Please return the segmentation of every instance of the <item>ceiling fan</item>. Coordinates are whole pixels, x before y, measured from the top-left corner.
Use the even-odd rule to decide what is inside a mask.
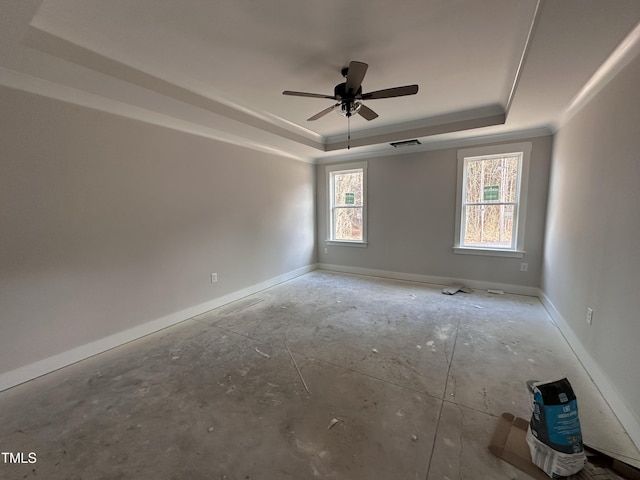
[[[365,100],[389,98],[417,94],[419,85],[410,85],[379,90],[362,94],[362,82],[368,68],[366,63],[355,61],[351,61],[348,67],[342,68],[341,73],[347,80],[335,86],[333,95],[327,95],[293,91],[284,91],[283,95],[330,99],[338,102],[307,119],[309,121],[314,121],[324,116],[333,110],[348,118],[357,113],[369,121],[378,117],[377,113],[362,103]]]

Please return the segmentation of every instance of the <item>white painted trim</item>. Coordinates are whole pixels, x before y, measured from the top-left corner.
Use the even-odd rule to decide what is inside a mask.
[[[368,244],[367,242],[355,241],[329,240],[328,238],[325,242],[327,246],[337,246],[356,247],[365,248],[369,245]]]
[[[598,92],[614,78],[635,58],[640,54],[640,24],[638,24],[625,38],[601,65],[598,69],[576,95],[562,113],[560,119],[559,123],[554,129],[554,133],[564,125],[578,112],[593,99]]]
[[[244,137],[225,132],[214,128],[149,110],[145,108],[111,99],[89,92],[83,91],[70,87],[23,73],[0,67],[0,85],[10,88],[80,106],[166,128],[199,136],[242,147],[307,163],[315,163],[311,158],[295,155],[285,150],[271,147]]]
[[[454,246],[454,253],[465,253],[461,250],[475,248],[462,245],[463,235],[463,200],[466,196],[464,182],[464,176],[468,159],[515,154],[519,156],[517,207],[515,213],[515,221],[514,230],[515,236],[513,249],[503,250],[515,253],[524,252],[524,244],[526,225],[527,202],[531,152],[532,148],[532,141],[525,141],[516,143],[480,146],[464,149],[459,149],[457,153],[458,162],[457,167],[457,189],[455,217]],[[514,255],[519,259],[523,256]]]
[[[635,445],[640,447],[640,420],[629,410],[624,401],[615,388],[609,381],[607,376],[580,341],[564,318],[544,292],[540,289],[539,296],[541,302],[584,367],[605,399]]]
[[[370,276],[401,280],[416,282],[439,286],[445,286],[455,284],[462,284],[473,289],[484,290],[492,289],[495,290],[501,290],[508,293],[538,297],[539,291],[538,287],[533,287],[465,279],[398,272],[340,265],[319,263],[318,268],[322,270],[353,274]]]
[[[438,135],[434,137],[418,137],[422,144],[405,148],[400,150],[392,148],[388,143],[380,144],[370,149],[356,148],[337,154],[328,153],[326,156],[314,157],[313,163],[321,165],[339,162],[354,161],[382,157],[393,157],[424,152],[483,145],[509,141],[530,140],[534,138],[550,136],[556,131],[546,126],[533,129],[523,130],[497,134],[490,134],[477,136],[453,138],[447,135]]]
[[[368,172],[368,161],[359,161],[361,162],[343,163],[325,166],[327,203],[327,215],[328,237],[327,242],[337,242],[341,245],[349,244],[353,246],[357,245],[363,247],[367,247],[367,234],[368,230],[367,226],[368,216],[367,218],[368,198]],[[362,241],[351,241],[337,240],[332,238],[334,234],[333,215],[334,183],[332,179],[333,174],[337,172],[347,172],[352,171],[362,170],[363,174],[362,197],[363,195],[362,216]]]
[[[101,353],[182,322],[191,318],[276,285],[287,281],[317,269],[317,264],[311,264],[297,269],[223,296],[117,333],[47,358],[2,374],[0,374],[0,392],[15,386]]]
[[[262,112],[223,98],[220,92],[208,85],[195,85],[191,81],[189,87],[185,87],[185,77],[181,75],[165,77],[149,70],[142,70],[126,64],[39,28],[32,23],[21,39],[21,44],[25,46],[120,80],[197,107],[225,117],[231,120],[236,120],[248,125],[252,125],[264,131],[272,131],[272,126],[281,131],[279,136],[287,137],[285,130],[298,137],[298,143],[306,143],[314,148],[322,150],[324,143],[322,135],[304,127],[285,120],[273,114]]]
[[[363,275],[417,282],[439,286],[456,284],[462,284],[475,289],[498,289],[510,293],[538,297],[581,363],[589,374],[616,416],[619,420],[636,446],[640,446],[640,421],[629,409],[614,387],[610,383],[606,374],[598,365],[578,339],[560,313],[542,290],[531,287],[462,279],[396,272],[365,268],[319,263],[317,269],[352,274]]]
[[[542,4],[544,0],[537,0],[525,42],[511,87],[507,98],[505,110],[507,118],[518,86],[521,78],[522,71],[526,62],[531,46],[535,30],[539,23],[542,9]]]
[[[482,248],[464,247],[454,247],[452,251],[456,254],[474,255],[483,256],[505,257],[514,258],[523,258],[526,253],[525,251],[515,250],[511,250],[503,249],[505,250],[495,249]]]

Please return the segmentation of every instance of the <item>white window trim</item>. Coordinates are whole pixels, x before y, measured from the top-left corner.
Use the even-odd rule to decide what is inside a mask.
[[[516,143],[478,147],[458,150],[456,211],[454,244],[453,249],[454,253],[461,254],[522,258],[525,254],[524,245],[526,220],[530,156],[532,145],[531,141]],[[464,187],[463,183],[465,158],[479,157],[497,155],[505,155],[522,152],[522,162],[519,177],[519,194],[518,209],[516,215],[516,226],[514,226],[515,240],[515,248],[510,249],[462,246],[462,211]]]
[[[345,164],[330,165],[325,168],[326,175],[327,195],[327,236],[326,245],[365,247],[367,246],[367,207],[368,203],[367,198],[367,169],[368,163],[365,161]],[[333,223],[332,219],[333,201],[333,183],[331,180],[331,174],[335,172],[340,172],[352,170],[356,170],[361,168],[363,172],[363,193],[362,222],[362,240],[358,241],[342,240],[337,240],[333,239]]]

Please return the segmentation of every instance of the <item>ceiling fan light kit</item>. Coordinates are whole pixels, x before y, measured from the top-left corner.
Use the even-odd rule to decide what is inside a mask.
[[[358,112],[362,106],[362,101],[355,100],[351,102],[345,102],[338,104],[334,105],[334,110],[342,116],[349,117]]]

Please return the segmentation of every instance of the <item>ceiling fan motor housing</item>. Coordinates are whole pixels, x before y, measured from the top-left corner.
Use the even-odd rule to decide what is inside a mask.
[[[361,98],[362,94],[362,86],[360,85],[357,91],[351,93],[347,91],[346,86],[346,82],[339,84],[335,86],[334,91],[334,96],[339,100],[346,100],[358,98]]]

